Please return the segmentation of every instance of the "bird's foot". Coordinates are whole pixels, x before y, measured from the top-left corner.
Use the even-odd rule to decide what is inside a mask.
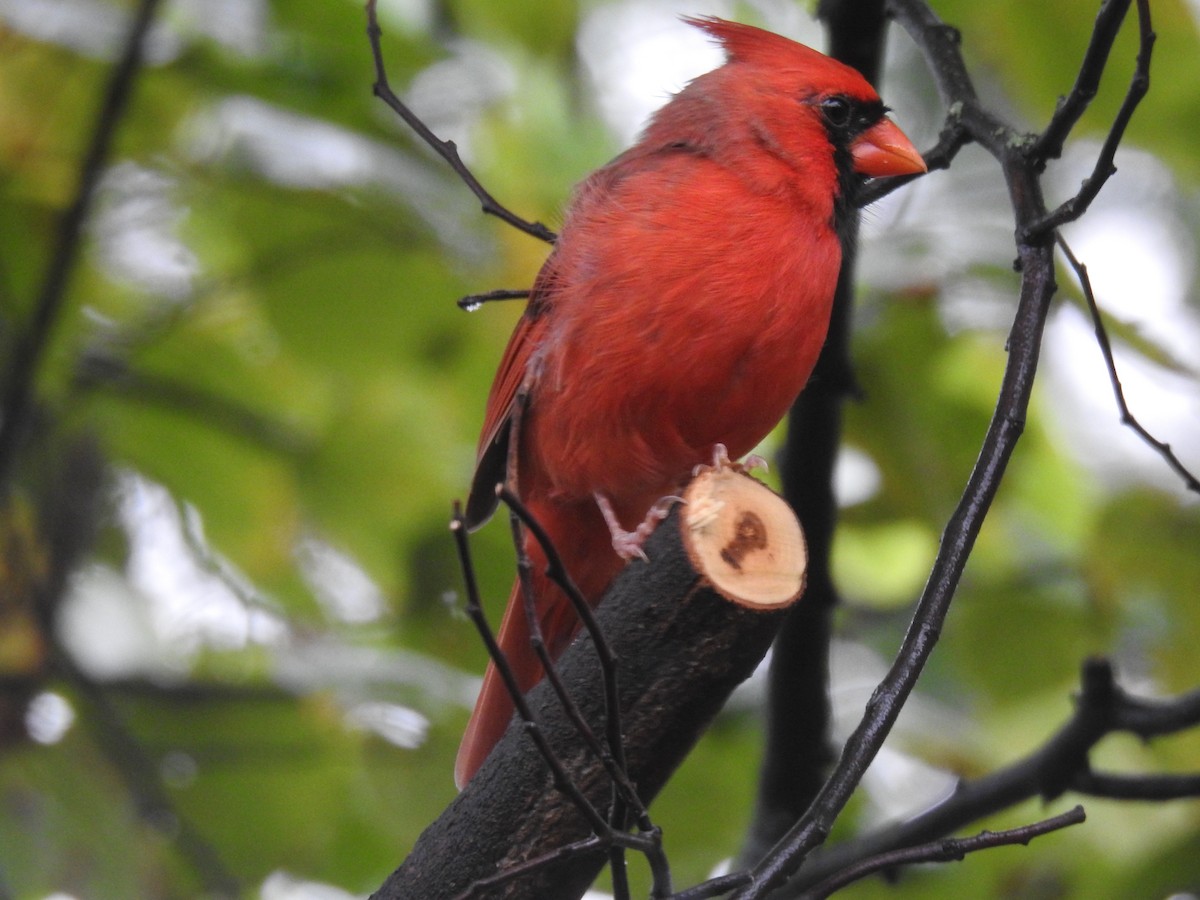
[[[627,560],[635,558],[648,561],[643,545],[659,523],[666,518],[672,505],[677,502],[684,502],[682,497],[672,495],[662,497],[651,506],[644,520],[632,531],[624,530],[616,515],[611,503],[604,495],[597,492],[593,495],[610,532],[614,551],[623,559]]]
[[[692,475],[696,476],[706,471],[714,471],[718,473],[727,468],[741,474],[747,474],[755,469],[761,469],[765,472],[769,468],[766,459],[757,454],[749,454],[742,462],[732,461],[728,455],[727,447],[722,443],[715,443],[713,450],[713,460],[711,465],[700,464],[694,467]]]

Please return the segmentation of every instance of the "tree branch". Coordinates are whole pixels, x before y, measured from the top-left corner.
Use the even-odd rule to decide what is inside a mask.
[[[847,867],[803,895],[807,900],[827,897],[842,888],[874,873],[920,863],[960,861],[969,853],[1001,846],[1017,844],[1027,845],[1033,838],[1086,821],[1083,806],[1076,806],[1069,811],[1029,825],[997,832],[985,831],[969,838],[945,839],[879,854]]]
[[[676,507],[644,546],[654,565],[636,561],[621,572],[596,613],[597,624],[622,661],[619,701],[628,774],[645,803],[654,797],[694,744],[733,688],[755,669],[780,624],[783,606],[772,610],[750,609],[728,601],[703,582],[690,561],[680,535],[681,507]],[[608,858],[608,848],[615,844],[643,852],[657,841],[657,834],[611,832],[614,840],[591,841],[600,825],[556,791],[546,755],[528,752],[525,725],[516,720],[485,763],[450,807],[421,836],[409,857],[374,896],[379,900],[412,897],[434,900],[467,892],[490,897],[573,896],[582,893]],[[612,782],[601,761],[584,745],[552,686],[543,679],[526,697],[530,715],[550,750],[591,806],[602,811],[611,800]],[[599,731],[605,720],[604,677],[592,638],[585,631],[555,665],[559,675],[592,731]],[[481,892],[470,885],[519,865],[518,877]]]
[[[1140,439],[1158,453],[1183,480],[1188,490],[1200,493],[1200,481],[1179,459],[1170,446],[1151,435],[1129,409],[1117,370],[1111,344],[1095,296],[1086,266],[1077,259],[1061,234],[1055,232],[1056,241],[1079,280],[1092,321],[1097,343],[1103,356],[1122,423],[1132,429]]]
[[[1169,700],[1150,701],[1127,694],[1117,685],[1108,661],[1092,659],[1084,664],[1081,675],[1081,690],[1073,716],[1035,752],[981,778],[961,782],[949,798],[901,823],[817,852],[789,885],[789,896],[798,896],[864,859],[941,837],[1034,797],[1053,798],[1069,792],[1125,799],[1169,799],[1195,795],[1196,776],[1117,776],[1092,774],[1088,759],[1091,749],[1107,736],[1120,731],[1132,733],[1143,739],[1180,732],[1200,724],[1200,690]]]
[[[1131,0],[1103,0],[1097,15],[1091,39],[1078,72],[1075,83],[1067,96],[1060,97],[1051,121],[1030,148],[1031,156],[1045,160],[1060,157],[1065,141],[1098,92],[1101,79],[1106,69],[1110,52],[1123,23]]]
[[[540,222],[530,222],[517,215],[495,200],[470,171],[461,158],[453,141],[439,139],[396,95],[389,84],[383,59],[381,44],[382,31],[379,26],[376,11],[376,0],[366,0],[367,32],[374,63],[376,79],[372,88],[374,95],[385,102],[421,139],[444,159],[478,199],[484,213],[495,216],[515,228],[548,243],[554,243],[556,234]]]
[[[948,110],[948,127],[960,128],[998,160],[1008,187],[1017,232],[1017,265],[1021,275],[1020,297],[1008,342],[1009,356],[996,407],[978,457],[959,502],[945,528],[934,564],[902,645],[893,665],[870,699],[863,719],[847,741],[837,766],[807,812],[751,871],[752,883],[735,895],[742,900],[762,897],[784,883],[801,866],[806,856],[822,843],[885,740],[935,646],[967,560],[1023,428],[1040,354],[1041,339],[1050,302],[1056,289],[1052,243],[1030,226],[1047,217],[1037,167],[1025,151],[1032,140],[980,106],[960,53],[958,32],[945,26],[922,0],[889,0],[889,10],[912,37],[926,57]],[[1113,124],[1118,141],[1126,120]]]
[[[132,20],[119,60],[112,70],[88,145],[81,162],[77,187],[71,203],[62,218],[31,319],[17,339],[0,389],[4,396],[0,425],[0,495],[10,490],[18,450],[25,433],[33,401],[34,382],[45,350],[61,312],[82,243],[83,231],[119,125],[124,118],[142,62],[145,40],[161,0],[141,0]]]
[[[1135,110],[1149,89],[1151,55],[1156,36],[1151,26],[1148,0],[1137,0],[1140,41],[1135,70],[1125,97],[1102,146],[1091,175],[1085,179],[1078,193],[1051,212],[1025,227],[1022,240],[1033,241],[1051,232],[1063,224],[1076,220],[1086,211],[1105,183],[1117,171],[1114,162],[1115,154]],[[1045,158],[1038,154],[1055,150],[1034,141],[1029,151],[1035,165],[1043,166]],[[1123,4],[1117,3],[1113,5],[1128,7],[1129,0],[1123,0]],[[1052,127],[1057,123],[1057,119],[1051,123]]]
[[[842,437],[842,414],[845,401],[858,393],[850,352],[854,297],[855,249],[858,226],[857,220],[843,242],[843,260],[826,340],[809,382],[790,412],[780,463],[783,494],[804,525],[810,554],[805,601],[788,616],[774,645],[768,679],[766,735],[754,812],[738,861],[743,868],[757,862],[810,805],[824,781],[835,754],[830,744],[829,657],[832,612],[840,601],[831,574],[830,558],[838,508],[833,489],[833,474]],[[866,3],[824,0],[817,11],[829,29],[830,55],[858,69],[872,84],[878,81],[886,31],[883,0],[870,0]]]

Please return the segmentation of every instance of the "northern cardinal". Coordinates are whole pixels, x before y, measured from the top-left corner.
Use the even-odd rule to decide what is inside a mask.
[[[764,30],[715,18],[687,19],[722,44],[726,63],[694,80],[656,113],[637,143],[576,188],[555,247],[535,280],[528,305],[509,342],[489,396],[467,515],[468,527],[477,527],[493,513],[511,441],[517,441],[518,494],[545,529],[584,596],[595,604],[626,559],[637,554],[669,495],[722,444],[736,458],[748,453],[782,418],[808,379],[825,339],[842,253],[840,235],[852,216],[852,189],[865,178],[917,173],[927,169],[918,151],[885,115],[886,107],[861,74],[805,46]],[[514,705],[491,664],[456,760],[455,779],[460,788],[473,776],[508,725]],[[532,538],[526,538],[541,629],[552,657],[561,654],[579,626],[571,606],[544,574],[545,556]],[[533,651],[519,586],[514,586],[497,638],[525,692],[543,676]],[[518,416],[514,408],[523,385],[527,401]]]

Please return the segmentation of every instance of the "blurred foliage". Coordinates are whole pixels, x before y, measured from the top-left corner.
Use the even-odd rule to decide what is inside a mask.
[[[178,0],[165,6],[89,227],[87,246],[38,374],[35,432],[0,516],[0,892],[15,896],[192,897],[212,873],[181,849],[178,824],[152,814],[103,732],[118,727],[134,737],[175,808],[251,895],[278,870],[361,893],[375,888],[452,795],[451,762],[484,653],[451,602],[461,586],[445,522],[468,483],[484,396],[519,304],[497,304],[465,317],[453,301],[468,292],[529,285],[546,248],[481,216],[468,191],[371,96],[372,67],[360,4],[349,0]],[[1106,482],[1055,425],[1067,396],[1044,388],[970,566],[917,708],[901,724],[894,746],[957,773],[979,775],[1035,747],[1065,718],[1082,657],[1111,654],[1131,685],[1152,694],[1186,690],[1198,682],[1200,515],[1152,457],[1123,483]],[[835,561],[849,601],[840,615],[843,639],[889,660],[994,406],[1013,285],[1010,243],[982,243],[947,270],[934,229],[951,175],[931,175],[927,202],[888,216],[876,245],[919,236],[886,285],[866,285],[855,352],[865,399],[848,410],[848,438],[877,468],[878,489],[846,510]],[[514,211],[553,226],[572,182],[616,152],[581,60],[576,30],[609,1],[380,0],[392,83],[442,135],[456,139],[483,182]],[[0,348],[9,350],[42,281],[131,2],[0,2]],[[853,896],[1142,897],[1200,888],[1200,813],[1195,804],[1140,805],[1088,802],[1089,824],[1034,843],[852,889]],[[1095,0],[1066,0],[1034,7],[938,0],[936,10],[960,29],[984,91],[1032,129],[1071,85],[1095,15]],[[759,728],[743,702],[709,734],[655,807],[681,885],[694,882],[735,852],[751,806]],[[1195,6],[1156,2],[1155,82],[1128,138],[1171,166],[1185,245],[1196,248],[1200,113]],[[1140,746],[1106,745],[1104,764],[1130,771],[1197,769],[1200,733]],[[500,601],[512,572],[504,527],[494,525],[474,539],[485,594]],[[1136,45],[1124,34],[1084,131],[1099,138],[1120,101]],[[914,107],[897,112],[935,131],[940,110],[912,58],[886,76]],[[970,324],[947,314],[948,283],[970,276],[1003,298],[998,317],[983,297]],[[1113,334],[1189,379],[1198,367],[1122,321]],[[795,21],[795,2],[740,3],[736,13],[768,25]],[[97,495],[84,471],[91,440],[100,445],[109,476]],[[899,812],[866,793],[851,809],[859,825]],[[1044,814],[1032,803],[985,824],[1008,828]],[[80,677],[105,687],[112,709],[95,710]],[[621,0],[622,6],[677,7],[657,0]],[[688,13],[733,11],[700,1]]]

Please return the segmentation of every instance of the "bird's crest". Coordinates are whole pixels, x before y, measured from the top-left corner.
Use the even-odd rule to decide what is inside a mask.
[[[773,67],[793,69],[799,67],[829,65],[829,59],[823,54],[783,36],[752,26],[726,20],[713,16],[684,17],[684,21],[704,31],[719,42],[725,51],[729,60]]]

